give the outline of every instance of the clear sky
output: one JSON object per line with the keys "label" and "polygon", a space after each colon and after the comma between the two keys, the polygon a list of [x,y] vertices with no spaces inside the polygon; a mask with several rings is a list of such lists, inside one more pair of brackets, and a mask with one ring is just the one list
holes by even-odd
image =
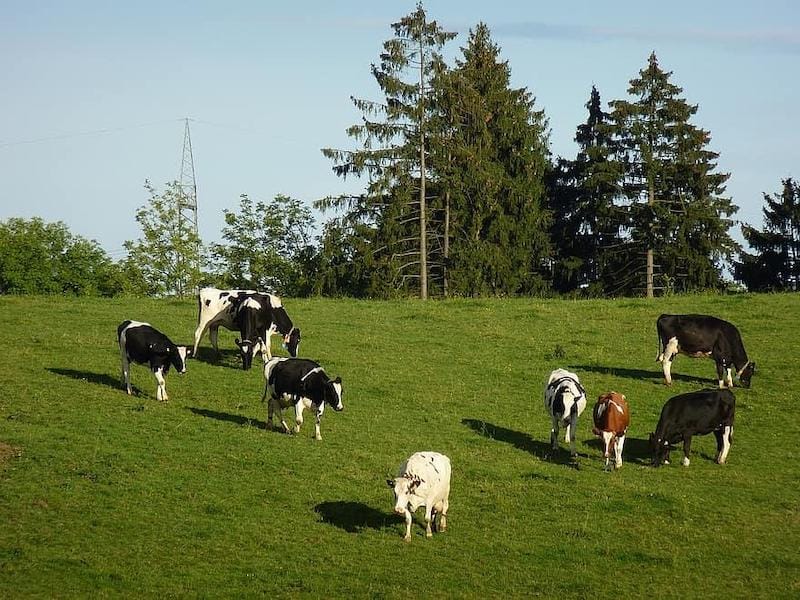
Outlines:
{"label": "clear sky", "polygon": [[[140,236],[134,212],[147,201],[145,178],[159,187],[179,177],[185,118],[189,116],[197,177],[200,232],[205,241],[219,240],[223,208],[237,208],[240,193],[262,201],[282,193],[309,203],[328,194],[360,191],[361,182],[336,179],[321,147],[354,147],[344,130],[360,118],[349,97],[381,99],[369,70],[391,33],[390,24],[415,9],[415,0],[394,1],[186,2],[140,0],[136,2],[0,0],[0,218],[40,216],[48,221],[63,220],[74,233],[96,240],[115,258],[123,257],[122,242]],[[757,2],[704,1],[520,2],[474,0],[427,0],[428,15],[459,35],[448,47],[448,56],[457,56],[470,28],[485,21],[511,68],[513,86],[529,88],[550,121],[552,154],[575,157],[574,128],[584,121],[591,85],[597,85],[603,102],[627,97],[626,89],[653,50],[689,102],[700,105],[694,123],[712,132],[711,149],[720,153],[719,171],[731,173],[727,192],[741,208],[736,218],[761,226],[762,192],[777,193],[782,177],[800,177],[800,2],[769,0]]]}

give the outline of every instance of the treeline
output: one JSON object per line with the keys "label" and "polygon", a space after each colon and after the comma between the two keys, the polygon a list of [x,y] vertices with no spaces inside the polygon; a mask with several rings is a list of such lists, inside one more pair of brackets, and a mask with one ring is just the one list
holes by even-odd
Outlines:
{"label": "treeline", "polygon": [[382,95],[377,99],[352,98],[363,118],[347,130],[354,147],[323,149],[337,175],[366,181],[363,194],[333,195],[316,202],[315,207],[333,216],[318,228],[311,210],[295,198],[280,195],[270,201],[254,201],[244,194],[234,209],[226,210],[221,242],[204,247],[179,215],[181,187],[172,182],[161,194],[147,182],[149,201],[136,214],[143,236],[126,244],[127,258],[114,264],[96,244],[70,235],[64,225],[14,219],[0,225],[0,292],[43,293],[184,295],[203,284],[273,290],[291,296],[322,295],[351,297],[530,295],[562,294],[596,296],[648,295],[724,288],[723,267],[732,265],[735,279],[751,290],[797,290],[800,237],[800,190],[792,179],[784,180],[782,193],[764,197],[765,230],[743,226],[743,234],[755,253],[743,253],[730,234],[737,208],[724,193],[729,174],[719,173],[710,133],[691,122],[699,107],[688,102],[652,53],[629,85],[627,98],[602,102],[600,91],[591,87],[585,121],[576,127],[577,155],[568,158],[551,156],[548,119],[531,91],[510,86],[511,69],[484,23],[474,27],[452,66],[443,59],[443,49],[456,35],[441,28],[421,7],[394,24],[372,73]]}

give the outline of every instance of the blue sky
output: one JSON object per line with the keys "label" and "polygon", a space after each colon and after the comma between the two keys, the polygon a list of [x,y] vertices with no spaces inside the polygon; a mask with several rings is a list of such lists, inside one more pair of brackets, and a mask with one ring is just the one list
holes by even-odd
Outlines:
{"label": "blue sky", "polygon": [[[115,258],[123,256],[122,241],[139,237],[134,211],[148,200],[142,183],[148,178],[159,188],[179,176],[185,116],[190,118],[198,191],[200,233],[206,242],[219,239],[223,208],[236,208],[241,192],[262,200],[284,193],[308,203],[329,194],[360,191],[362,183],[335,178],[321,147],[353,148],[344,130],[360,118],[349,97],[381,98],[369,70],[391,33],[390,23],[413,11],[416,1],[268,2],[61,2],[0,0],[0,218],[40,216],[49,221],[63,220],[74,233],[96,240]],[[694,123],[712,132],[711,149],[720,153],[719,170],[731,173],[727,192],[740,207],[737,219],[761,226],[762,192],[778,192],[782,177],[800,178],[800,4],[792,1],[730,2],[507,2],[432,0],[425,3],[429,16],[460,35],[448,47],[448,56],[457,56],[470,28],[485,21],[511,68],[513,86],[529,88],[550,121],[552,154],[573,157],[575,127],[586,119],[585,104],[594,83],[604,102],[627,97],[626,88],[653,50],[689,102],[700,105]]]}

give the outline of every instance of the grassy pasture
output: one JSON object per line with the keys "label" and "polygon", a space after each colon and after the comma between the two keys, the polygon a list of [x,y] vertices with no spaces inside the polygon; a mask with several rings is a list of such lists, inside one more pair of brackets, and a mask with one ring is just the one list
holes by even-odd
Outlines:
{"label": "grassy pasture", "polygon": [[[315,442],[310,414],[297,437],[266,431],[261,369],[241,372],[230,333],[221,331],[222,361],[213,362],[207,341],[184,377],[171,372],[167,379],[170,403],[155,401],[155,380],[145,367],[133,366],[134,397],[120,390],[115,326],[126,318],[147,320],[181,344],[190,341],[196,320],[195,302],[139,299],[104,300],[0,297],[0,597],[170,596],[457,597],[586,597],[603,593],[619,597],[800,597],[800,402],[797,355],[800,332],[800,295],[674,297],[652,301],[469,300],[380,302],[288,299],[286,309],[303,331],[301,354],[318,360],[345,383],[344,412],[325,411],[321,442]],[[691,467],[673,465],[651,469],[646,444],[664,402],[673,395],[716,384],[713,362],[677,357],[672,388],[662,385],[654,321],[661,312],[697,312],[717,315],[737,323],[757,370],[751,390],[738,389],[734,443],[726,466],[716,466],[714,436],[695,438]],[[592,399],[610,388],[627,394],[633,418],[621,471],[603,472],[599,445],[591,434],[589,409],[581,418],[578,432],[579,470],[569,464],[566,443],[554,457],[548,449],[549,423],[541,402],[547,373],[561,365],[579,374]],[[454,468],[448,531],[426,541],[419,511],[411,544],[402,542],[402,518],[394,515],[386,479],[406,456],[417,450],[437,450],[450,456]]]}

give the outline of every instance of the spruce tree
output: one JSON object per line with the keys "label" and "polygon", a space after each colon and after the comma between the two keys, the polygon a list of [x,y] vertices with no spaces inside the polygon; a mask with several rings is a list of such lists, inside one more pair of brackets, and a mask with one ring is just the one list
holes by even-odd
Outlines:
{"label": "spruce tree", "polygon": [[365,175],[370,179],[365,193],[357,196],[328,197],[316,204],[323,209],[334,207],[347,210],[346,219],[353,225],[367,225],[370,229],[372,252],[378,272],[384,274],[371,291],[376,295],[388,294],[392,289],[411,289],[415,280],[421,299],[428,296],[428,231],[426,147],[437,133],[429,128],[432,90],[431,83],[434,74],[444,69],[441,51],[446,42],[455,37],[455,33],[445,31],[434,21],[429,21],[421,2],[414,12],[391,25],[395,36],[384,43],[379,65],[372,65],[372,73],[384,96],[383,102],[353,98],[354,105],[364,114],[362,122],[349,128],[347,134],[362,144],[359,150],[323,149],[324,155],[334,161],[334,172],[341,177]]}
{"label": "spruce tree", "polygon": [[[681,97],[682,89],[669,81],[673,72],[662,71],[653,52],[645,68],[631,81],[628,91],[634,101],[619,100],[611,102],[614,138],[618,158],[626,167],[623,185],[629,203],[630,223],[627,263],[632,265],[627,277],[623,282],[625,293],[634,293],[644,282],[647,296],[652,297],[656,287],[654,274],[657,267],[662,274],[661,287],[682,290],[702,289],[721,286],[721,261],[730,258],[738,246],[728,234],[733,222],[728,218],[739,209],[723,196],[729,174],[715,173],[717,153],[708,150],[710,133],[689,123],[699,108]],[[645,274],[638,269],[639,259],[646,256]]]}
{"label": "spruce tree", "polygon": [[624,213],[614,202],[620,191],[621,164],[614,159],[614,147],[610,135],[610,115],[602,110],[599,91],[593,86],[586,106],[588,113],[586,122],[577,127],[575,139],[580,149],[574,161],[559,159],[550,176],[550,207],[553,213],[553,221],[550,231],[556,251],[553,269],[553,283],[556,290],[564,292],[573,291],[580,286],[587,288],[589,295],[613,294],[616,287],[616,273],[621,245],[620,233],[624,223]]}
{"label": "spruce tree", "polygon": [[742,225],[742,233],[755,254],[745,252],[741,253],[741,261],[735,264],[735,277],[753,291],[800,291],[800,185],[791,178],[782,180],[783,188],[781,193],[772,195],[764,194],[765,205],[762,209],[764,218],[765,229],[760,230],[748,225]]}
{"label": "spruce tree", "polygon": [[446,144],[432,150],[442,195],[448,199],[450,225],[448,239],[449,283],[452,293],[462,295],[508,295],[539,291],[544,287],[542,272],[545,258],[549,255],[548,214],[544,207],[544,179],[548,158],[547,122],[543,112],[535,109],[535,98],[525,89],[510,88],[510,70],[507,61],[500,61],[498,46],[492,41],[488,27],[481,22],[469,35],[468,41],[452,73],[438,81],[437,108],[444,123],[439,129],[447,132]]}

